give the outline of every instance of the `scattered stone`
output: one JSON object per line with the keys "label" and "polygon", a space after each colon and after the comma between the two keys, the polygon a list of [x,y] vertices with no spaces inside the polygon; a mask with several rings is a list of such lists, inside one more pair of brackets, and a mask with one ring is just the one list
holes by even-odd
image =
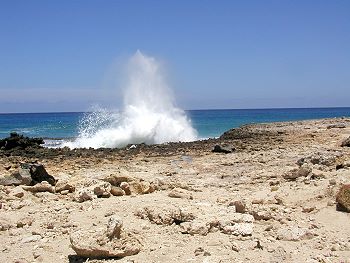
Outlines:
{"label": "scattered stone", "polygon": [[119,187],[122,182],[129,182],[134,181],[134,179],[128,176],[124,176],[119,174],[112,174],[100,179],[109,183],[113,186],[117,186]]}
{"label": "scattered stone", "polygon": [[345,184],[347,185],[343,185],[339,190],[336,197],[337,207],[336,207],[338,211],[341,211],[350,213],[350,184]]}
{"label": "scattered stone", "polygon": [[22,187],[18,186],[14,188],[10,193],[10,195],[18,198],[22,198],[24,196],[24,192]]}
{"label": "scattered stone", "polygon": [[314,206],[306,206],[302,207],[302,212],[305,213],[309,213],[315,210],[317,208]]}
{"label": "scattered stone", "polygon": [[83,202],[95,199],[96,197],[92,189],[86,188],[82,188],[75,192],[74,200],[81,203],[82,202]]}
{"label": "scattered stone", "polygon": [[313,235],[308,229],[299,227],[297,226],[293,226],[285,228],[280,228],[277,232],[277,238],[278,240],[291,241],[297,241],[310,239],[314,236]]}
{"label": "scattered stone", "polygon": [[235,201],[231,204],[234,206],[235,206],[235,211],[238,213],[244,213],[248,210],[246,210],[246,205],[244,201]]}
{"label": "scattered stone", "polygon": [[124,191],[126,195],[131,195],[131,192],[129,183],[125,182],[123,182],[120,184],[120,188]]}
{"label": "scattered stone", "polygon": [[122,230],[122,220],[114,216],[109,219],[106,230],[100,229],[92,229],[88,231],[79,230],[72,233],[70,237],[71,246],[78,256],[82,257],[99,259],[104,258],[120,258],[137,254],[141,251],[141,244],[138,238],[133,234]]}
{"label": "scattered stone", "polygon": [[99,197],[107,198],[110,197],[111,193],[110,194],[111,189],[111,185],[110,183],[101,181],[102,182],[98,182],[94,187],[93,191],[96,196]]}
{"label": "scattered stone", "polygon": [[189,199],[193,199],[192,193],[184,189],[180,188],[175,188],[171,190],[168,194],[169,197],[176,198]]}
{"label": "scattered stone", "polygon": [[121,196],[125,195],[125,191],[119,187],[115,186],[112,186],[110,192],[113,196]]}
{"label": "scattered stone", "polygon": [[307,164],[303,164],[301,167],[293,169],[282,175],[284,179],[292,181],[293,180],[295,180],[300,177],[306,177],[312,172],[312,168]]}
{"label": "scattered stone", "polygon": [[58,181],[55,186],[55,190],[56,192],[60,192],[68,190],[68,192],[74,192],[75,190],[75,186],[70,183],[66,180],[58,180]]}
{"label": "scattered stone", "polygon": [[215,145],[212,151],[213,152],[219,153],[223,153],[227,154],[228,153],[232,153],[235,149],[234,147],[226,145]]}
{"label": "scattered stone", "polygon": [[184,233],[192,235],[200,235],[204,236],[208,234],[211,227],[209,223],[202,221],[196,221],[196,220],[192,222],[185,222],[180,224],[181,228],[181,232]]}
{"label": "scattered stone", "polygon": [[329,185],[333,186],[337,184],[337,182],[334,178],[329,180]]}
{"label": "scattered stone", "polygon": [[23,186],[23,189],[27,191],[34,192],[32,193],[43,192],[48,192],[53,193],[55,192],[55,188],[52,185],[45,181],[41,181],[43,182],[37,184],[33,186]]}
{"label": "scattered stone", "polygon": [[131,193],[136,194],[147,194],[151,193],[155,191],[155,189],[154,185],[148,182],[144,181],[139,181],[141,182],[136,181],[133,181],[129,182],[129,184]]}

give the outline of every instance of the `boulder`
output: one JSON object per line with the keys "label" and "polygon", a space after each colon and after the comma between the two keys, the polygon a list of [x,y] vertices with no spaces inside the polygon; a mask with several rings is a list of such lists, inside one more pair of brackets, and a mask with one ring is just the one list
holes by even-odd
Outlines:
{"label": "boulder", "polygon": [[212,152],[221,153],[232,153],[235,149],[234,147],[230,146],[223,144],[225,145],[221,145],[217,144],[219,145],[215,145],[212,151]]}
{"label": "boulder", "polygon": [[16,172],[9,176],[5,176],[1,178],[0,179],[0,185],[32,185],[32,186],[43,181],[45,181],[51,184],[51,185],[55,185],[56,181],[54,177],[48,174],[43,165],[41,164],[37,164],[23,163],[17,172]]}
{"label": "boulder", "polygon": [[350,213],[350,184],[345,184],[347,185],[343,185],[338,192],[336,198],[337,206],[337,210]]}
{"label": "boulder", "polygon": [[119,258],[134,255],[140,252],[142,246],[138,238],[134,234],[123,231],[122,227],[123,225],[122,220],[115,216],[112,216],[109,220],[106,229],[91,229],[88,231],[79,230],[74,232],[70,235],[70,240],[71,246],[78,256],[82,257],[99,259],[104,258]]}

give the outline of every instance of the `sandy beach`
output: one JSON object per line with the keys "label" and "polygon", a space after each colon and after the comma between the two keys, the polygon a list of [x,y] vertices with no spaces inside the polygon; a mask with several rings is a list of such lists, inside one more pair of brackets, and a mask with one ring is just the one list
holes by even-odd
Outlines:
{"label": "sandy beach", "polygon": [[[170,143],[158,145],[129,145],[122,149],[53,149],[30,147],[23,149],[0,150],[0,254],[1,262],[126,262],[130,263],[173,262],[288,262],[350,262],[350,214],[340,210],[335,197],[342,185],[350,183],[350,148],[343,143],[350,135],[350,117],[318,120],[249,125],[225,132],[220,138],[186,143]],[[33,167],[42,167],[40,163],[54,180],[42,178],[32,178]]]}

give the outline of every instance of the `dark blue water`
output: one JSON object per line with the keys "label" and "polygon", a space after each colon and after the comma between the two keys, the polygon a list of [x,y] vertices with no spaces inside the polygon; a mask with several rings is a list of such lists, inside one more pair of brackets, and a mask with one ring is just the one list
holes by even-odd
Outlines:
{"label": "dark blue water", "polygon": [[[191,110],[186,112],[191,120],[194,127],[198,132],[200,138],[218,137],[225,131],[231,128],[238,127],[244,124],[283,121],[287,121],[326,118],[341,117],[350,117],[350,107],[345,108],[321,108],[299,109],[242,109],[220,110]],[[33,137],[56,138],[70,138],[78,136],[78,128],[79,120],[83,117],[84,113],[34,113],[12,114],[0,114],[0,138],[7,137],[10,132],[17,132],[24,135]]]}

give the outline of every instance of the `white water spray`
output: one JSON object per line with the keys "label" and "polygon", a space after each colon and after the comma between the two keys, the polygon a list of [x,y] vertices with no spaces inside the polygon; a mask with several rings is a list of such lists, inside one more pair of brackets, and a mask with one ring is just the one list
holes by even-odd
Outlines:
{"label": "white water spray", "polygon": [[128,70],[128,82],[124,98],[124,107],[122,111],[115,113],[107,112],[103,110],[95,112],[86,116],[81,123],[78,138],[72,142],[68,142],[63,145],[72,148],[99,148],[103,147],[110,148],[118,148],[123,147],[129,144],[137,144],[141,143],[152,144],[157,144],[167,142],[192,141],[197,138],[197,132],[193,129],[189,120],[186,116],[184,111],[175,106],[171,93],[160,71],[159,64],[154,58],[145,56],[138,50],[129,61]]}

